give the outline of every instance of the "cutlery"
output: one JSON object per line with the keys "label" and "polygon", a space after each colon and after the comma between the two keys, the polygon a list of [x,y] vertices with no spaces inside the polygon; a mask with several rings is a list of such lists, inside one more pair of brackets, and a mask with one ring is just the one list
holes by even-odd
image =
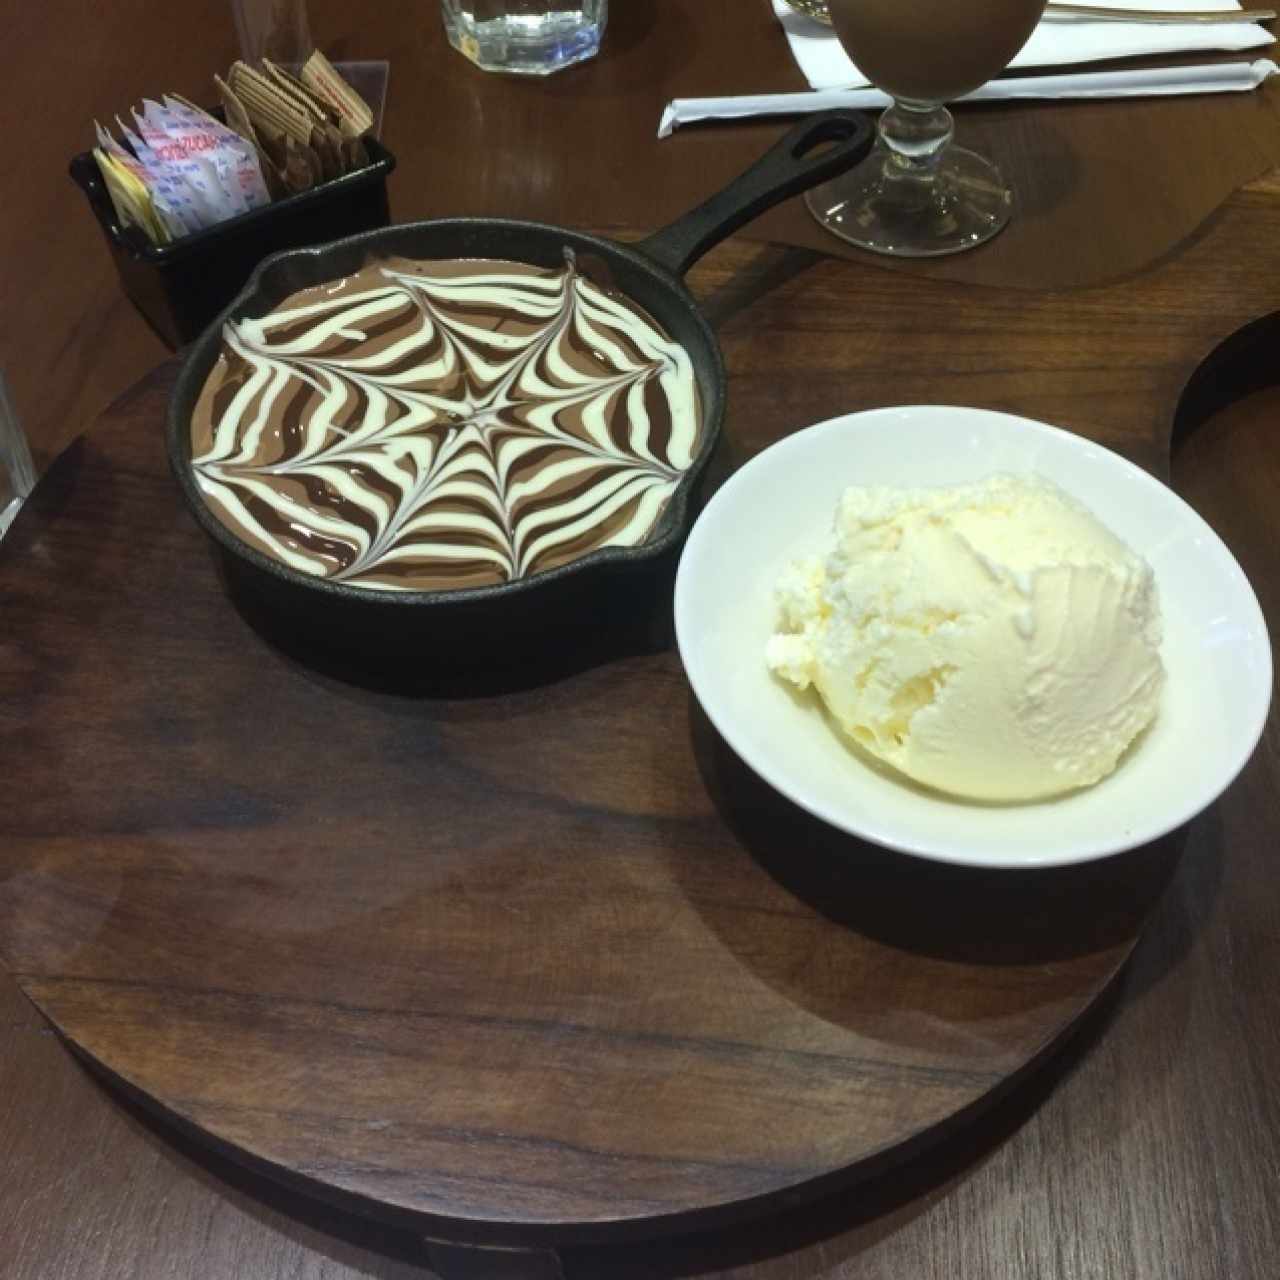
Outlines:
{"label": "cutlery", "polygon": [[[1276,10],[1257,9],[1190,11],[1148,10],[1061,3],[1052,0],[1046,6],[1046,14],[1085,18],[1092,20],[1166,24],[1188,23],[1209,24],[1270,21],[1276,17]],[[826,0],[783,0],[787,5],[795,11],[824,24],[831,25]]]}

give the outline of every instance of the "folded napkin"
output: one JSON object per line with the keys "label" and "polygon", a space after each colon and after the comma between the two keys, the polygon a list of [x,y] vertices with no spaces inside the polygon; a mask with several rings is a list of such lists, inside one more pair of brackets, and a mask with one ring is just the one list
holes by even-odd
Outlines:
{"label": "folded napkin", "polygon": [[[1246,91],[1254,89],[1271,75],[1280,74],[1280,68],[1273,60],[1261,59],[1251,62],[1227,62],[1193,66],[1146,68],[1012,78],[990,82],[959,101],[1064,98],[1110,98]],[[834,109],[872,110],[888,106],[891,100],[884,92],[871,86],[848,89],[828,89],[809,92],[677,99],[667,105],[659,122],[658,137],[665,138],[682,125],[710,119],[735,119],[771,115],[795,115]]]}
{"label": "folded napkin", "polygon": [[[1150,24],[1093,21],[1072,17],[1045,16],[1010,66],[1016,69],[1093,62],[1107,59],[1202,50],[1244,50],[1272,43],[1275,36],[1255,22],[1212,24]],[[771,1],[801,71],[814,89],[848,88],[868,84],[867,79],[847,56],[831,28],[799,14],[779,0]],[[1133,8],[1176,10],[1239,10],[1237,0],[1109,0]],[[1076,0],[1080,3],[1104,3],[1108,0]]]}

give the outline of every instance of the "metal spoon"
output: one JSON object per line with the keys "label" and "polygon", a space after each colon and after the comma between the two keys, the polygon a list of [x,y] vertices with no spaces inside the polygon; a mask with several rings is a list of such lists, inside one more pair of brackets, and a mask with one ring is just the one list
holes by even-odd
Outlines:
{"label": "metal spoon", "polygon": [[[1085,18],[1092,20],[1166,24],[1188,23],[1211,24],[1270,21],[1276,17],[1276,11],[1267,9],[1192,11],[1159,11],[1060,3],[1053,0],[1046,5],[1046,13]],[[826,0],[784,0],[785,4],[797,12],[829,26],[831,22]]]}

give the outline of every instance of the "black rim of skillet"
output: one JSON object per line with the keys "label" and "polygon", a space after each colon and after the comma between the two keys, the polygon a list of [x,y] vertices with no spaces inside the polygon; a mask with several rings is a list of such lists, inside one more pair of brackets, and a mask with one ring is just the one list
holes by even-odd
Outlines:
{"label": "black rim of skillet", "polygon": [[[679,280],[669,276],[655,262],[627,246],[549,224],[488,218],[464,218],[401,224],[351,236],[322,246],[273,254],[259,265],[236,300],[211,323],[187,354],[169,402],[167,429],[170,463],[188,504],[202,528],[224,548],[277,580],[304,587],[336,599],[402,608],[429,605],[481,603],[511,599],[599,568],[638,566],[658,559],[683,537],[692,488],[706,466],[718,440],[723,422],[726,377],[718,342],[691,295]],[[631,547],[602,547],[555,567],[508,581],[473,587],[403,590],[356,586],[297,571],[246,543],[217,518],[197,485],[191,460],[190,415],[220,352],[223,326],[230,320],[262,317],[286,295],[271,302],[265,282],[286,263],[309,262],[316,264],[314,285],[347,273],[324,270],[322,265],[351,249],[415,256],[395,243],[428,233],[457,235],[460,257],[493,256],[464,251],[474,231],[559,243],[580,253],[595,253],[610,261],[620,257],[657,280],[686,306],[704,341],[705,351],[689,353],[697,374],[703,414],[698,450],[646,541]],[[287,292],[308,286],[296,283]]]}
{"label": "black rim of skillet", "polygon": [[[321,245],[284,251],[261,261],[236,299],[215,319],[187,352],[169,401],[166,430],[170,466],[199,525],[219,546],[272,579],[338,601],[392,609],[477,605],[515,600],[600,571],[638,569],[658,561],[686,536],[691,493],[719,441],[724,415],[726,376],[718,340],[680,276],[706,251],[770,206],[851,168],[868,153],[875,133],[862,113],[835,111],[816,114],[793,128],[741,176],[693,210],[635,247],[552,224],[495,218],[457,218],[391,225]],[[197,485],[191,461],[190,417],[207,377],[220,354],[223,327],[229,320],[260,318],[292,292],[349,274],[379,252],[413,258],[503,258],[540,265],[559,265],[565,248],[601,258],[610,269],[644,281],[659,307],[624,284],[619,291],[671,333],[668,308],[690,327],[701,350],[694,350],[688,334],[671,334],[689,352],[702,402],[702,440],[647,540],[632,547],[602,547],[553,568],[504,582],[474,587],[403,590],[361,587],[298,571],[246,544],[215,516]],[[414,252],[414,241],[449,239],[447,251]],[[271,282],[288,277],[277,297]],[[822,143],[835,144],[815,155],[808,154]]]}

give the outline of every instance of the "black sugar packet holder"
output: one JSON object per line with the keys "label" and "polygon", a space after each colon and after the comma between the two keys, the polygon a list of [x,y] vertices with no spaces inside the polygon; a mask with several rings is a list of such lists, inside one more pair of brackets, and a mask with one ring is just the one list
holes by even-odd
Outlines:
{"label": "black sugar packet holder", "polygon": [[397,161],[374,137],[363,138],[371,163],[363,168],[227,220],[164,246],[154,246],[140,229],[121,225],[91,151],[74,156],[69,167],[70,177],[83,189],[111,252],[125,293],[163,340],[174,349],[193,341],[237,295],[258,263],[277,251],[319,244],[388,225],[390,218],[386,181]]}

